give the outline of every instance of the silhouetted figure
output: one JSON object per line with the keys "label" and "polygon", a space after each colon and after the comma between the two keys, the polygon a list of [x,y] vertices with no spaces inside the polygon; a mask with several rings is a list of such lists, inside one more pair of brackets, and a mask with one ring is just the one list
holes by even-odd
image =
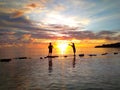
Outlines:
{"label": "silhouetted figure", "polygon": [[48,64],[49,68],[48,66],[49,73],[51,73],[53,69],[52,68],[52,58],[48,58]]}
{"label": "silhouetted figure", "polygon": [[49,53],[48,56],[52,56],[52,50],[53,52],[52,48],[53,50],[53,46],[50,42],[48,48],[49,49]]}
{"label": "silhouetted figure", "polygon": [[74,57],[76,52],[75,44],[73,42],[72,45],[70,45],[73,49]]}
{"label": "silhouetted figure", "polygon": [[75,60],[76,62],[76,57],[74,55],[73,62],[73,68],[75,68],[75,63],[76,65]]}

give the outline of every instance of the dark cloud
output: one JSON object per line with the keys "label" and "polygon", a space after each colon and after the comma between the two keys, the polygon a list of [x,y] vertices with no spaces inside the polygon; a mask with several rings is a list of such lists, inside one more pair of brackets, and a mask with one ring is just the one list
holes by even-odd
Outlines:
{"label": "dark cloud", "polygon": [[55,24],[49,24],[49,28],[56,30],[68,30],[71,31],[76,30],[80,27],[71,27],[67,25]]}
{"label": "dark cloud", "polygon": [[[17,23],[15,24],[21,23],[26,24],[30,24],[31,22],[24,17],[14,18],[9,17],[11,16],[11,14],[1,13],[0,14],[0,22],[1,20],[0,25],[1,27],[2,25],[1,24],[5,24],[5,22],[3,21],[10,22],[9,24],[12,23],[10,24],[15,23],[13,24]],[[6,23],[6,25],[7,25],[7,24]]]}
{"label": "dark cloud", "polygon": [[71,32],[67,32],[64,34],[69,34],[70,38],[71,38],[75,37],[74,38],[82,40],[80,39],[89,39],[87,38],[92,39],[94,39],[96,36],[96,34],[91,31],[69,31]]}
{"label": "dark cloud", "polygon": [[117,32],[113,31],[103,31],[105,30],[99,32],[99,34],[98,32],[96,36],[99,38],[109,40],[115,40],[115,37],[113,36],[115,36]]}
{"label": "dark cloud", "polygon": [[100,39],[113,40],[119,40],[118,36],[119,37],[119,35],[117,36],[114,36],[118,33],[117,32],[109,31],[101,31],[97,33],[90,31],[69,31],[67,32],[63,32],[63,34],[68,34],[69,36],[69,38],[73,38],[73,37],[80,40],[89,39]]}
{"label": "dark cloud", "polygon": [[14,32],[0,32],[0,35],[14,35],[16,33]]}
{"label": "dark cloud", "polygon": [[112,35],[116,33],[117,32],[111,31],[101,31],[97,34],[102,36],[107,35]]}
{"label": "dark cloud", "polygon": [[0,14],[0,22],[1,20],[0,24],[0,28],[2,31],[3,28],[11,31],[16,31],[20,32],[25,31],[26,32],[35,33],[35,31],[38,32],[46,31],[50,31],[50,30],[35,26],[32,21],[29,20],[24,17],[14,18],[10,18],[10,14],[2,14],[4,13]]}

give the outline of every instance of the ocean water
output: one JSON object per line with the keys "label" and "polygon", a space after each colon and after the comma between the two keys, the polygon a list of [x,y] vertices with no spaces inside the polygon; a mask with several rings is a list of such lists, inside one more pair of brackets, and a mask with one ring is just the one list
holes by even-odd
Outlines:
{"label": "ocean water", "polygon": [[[120,49],[116,49],[108,48],[109,49],[101,48],[84,48],[77,50],[77,52],[76,56],[72,56],[72,52],[67,53],[63,53],[61,54],[56,52],[54,55],[58,55],[60,57],[52,58],[43,58],[48,55],[47,54],[47,50],[37,49],[26,49],[10,48],[4,49],[6,48],[0,50],[0,59],[6,58],[10,58],[13,59],[9,62],[0,62],[0,90],[120,90]],[[14,59],[17,57],[23,57],[21,56],[30,57],[26,59]],[[86,55],[83,57],[79,57],[79,54],[81,54],[83,53]],[[89,56],[89,54],[96,54],[96,56]],[[105,55],[100,55],[103,53],[109,53]],[[118,54],[114,54],[114,52],[118,52]],[[65,54],[68,57],[64,57]],[[39,58],[42,57],[42,59]]]}

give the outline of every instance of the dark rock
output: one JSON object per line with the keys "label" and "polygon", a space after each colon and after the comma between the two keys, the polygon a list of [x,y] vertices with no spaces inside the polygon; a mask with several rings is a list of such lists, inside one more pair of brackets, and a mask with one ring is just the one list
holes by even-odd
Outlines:
{"label": "dark rock", "polygon": [[40,57],[40,59],[43,59],[43,57]]}
{"label": "dark rock", "polygon": [[45,58],[55,58],[60,56],[48,56]]}
{"label": "dark rock", "polygon": [[14,58],[17,59],[29,59],[26,57],[17,57],[19,58]]}
{"label": "dark rock", "polygon": [[83,57],[85,55],[83,54],[79,54],[80,57]]}
{"label": "dark rock", "polygon": [[66,54],[64,57],[68,57]]}
{"label": "dark rock", "polygon": [[114,54],[119,54],[116,52],[114,52]]}
{"label": "dark rock", "polygon": [[1,62],[8,62],[12,60],[13,59],[0,59]]}
{"label": "dark rock", "polygon": [[103,55],[107,55],[109,53],[102,53],[104,54],[100,54]]}
{"label": "dark rock", "polygon": [[89,56],[98,56],[95,54],[89,54]]}

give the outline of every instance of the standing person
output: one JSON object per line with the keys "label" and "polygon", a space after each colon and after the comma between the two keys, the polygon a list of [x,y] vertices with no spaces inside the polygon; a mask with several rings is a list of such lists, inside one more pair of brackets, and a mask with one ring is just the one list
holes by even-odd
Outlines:
{"label": "standing person", "polygon": [[53,52],[52,48],[53,50],[53,46],[50,42],[48,48],[49,49],[49,53],[48,56],[52,56],[52,50]]}
{"label": "standing person", "polygon": [[70,45],[73,49],[74,57],[76,52],[75,44],[73,42],[72,45]]}

